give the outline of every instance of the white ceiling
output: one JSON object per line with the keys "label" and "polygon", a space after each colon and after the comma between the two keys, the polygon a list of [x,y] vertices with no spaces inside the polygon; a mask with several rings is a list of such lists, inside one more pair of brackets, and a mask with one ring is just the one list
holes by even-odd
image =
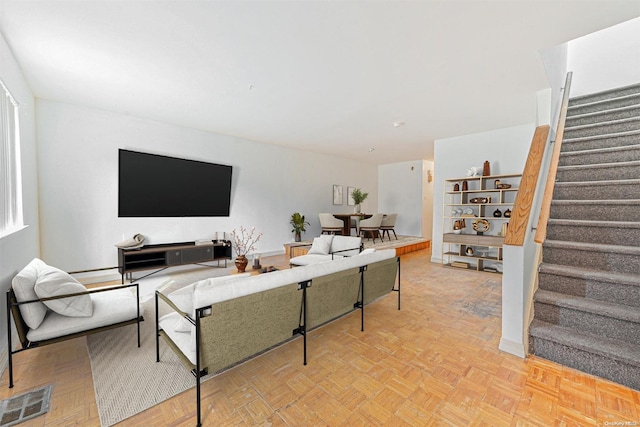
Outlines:
{"label": "white ceiling", "polygon": [[[0,0],[0,28],[36,97],[108,110],[249,139],[378,163],[433,158],[433,140],[535,122],[535,92],[549,87],[538,51],[640,16],[640,0],[557,1],[528,0],[460,1],[228,1]],[[407,125],[395,128],[397,120]]]}

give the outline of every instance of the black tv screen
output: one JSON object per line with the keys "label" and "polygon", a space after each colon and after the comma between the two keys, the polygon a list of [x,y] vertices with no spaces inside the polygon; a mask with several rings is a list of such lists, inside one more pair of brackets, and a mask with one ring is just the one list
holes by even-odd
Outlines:
{"label": "black tv screen", "polygon": [[119,149],[119,174],[118,217],[176,217],[199,216],[229,216],[230,206],[232,170],[230,166]]}

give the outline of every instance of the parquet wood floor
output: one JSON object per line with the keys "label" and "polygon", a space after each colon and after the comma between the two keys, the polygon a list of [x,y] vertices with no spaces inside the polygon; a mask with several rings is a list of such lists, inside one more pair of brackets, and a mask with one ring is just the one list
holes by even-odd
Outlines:
{"label": "parquet wood floor", "polygon": [[[355,312],[308,334],[308,365],[303,367],[301,339],[297,339],[205,382],[202,388],[203,426],[425,426],[640,426],[640,392],[534,357],[523,359],[498,351],[501,328],[501,275],[445,268],[429,262],[429,249],[402,256],[402,311],[396,309],[395,293],[366,307],[365,332],[360,331],[360,314]],[[85,338],[73,340],[16,355],[16,387],[8,389],[6,371],[2,377],[1,399],[50,383],[54,385],[50,412],[22,425],[27,426],[99,426]],[[193,426],[195,422],[195,392],[193,388],[123,422],[120,426]],[[268,260],[270,264],[285,263],[283,256]]]}

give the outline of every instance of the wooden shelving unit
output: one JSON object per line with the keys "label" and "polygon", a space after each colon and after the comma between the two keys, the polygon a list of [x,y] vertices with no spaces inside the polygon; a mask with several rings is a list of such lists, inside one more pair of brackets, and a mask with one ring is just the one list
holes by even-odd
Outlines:
{"label": "wooden shelving unit", "polygon": [[[442,261],[444,266],[474,269],[478,271],[502,272],[502,247],[506,230],[521,178],[521,174],[507,174],[446,179],[444,185],[443,212],[443,231]],[[497,188],[496,184],[508,184],[511,188]],[[476,223],[478,231],[474,230],[474,222]]]}

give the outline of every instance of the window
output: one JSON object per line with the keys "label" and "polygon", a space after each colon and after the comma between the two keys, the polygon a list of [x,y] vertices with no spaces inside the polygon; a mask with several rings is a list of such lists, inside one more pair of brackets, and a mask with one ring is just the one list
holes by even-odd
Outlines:
{"label": "window", "polygon": [[0,237],[11,233],[23,227],[21,174],[20,167],[20,150],[18,105],[2,81],[0,81],[1,90],[0,91]]}

